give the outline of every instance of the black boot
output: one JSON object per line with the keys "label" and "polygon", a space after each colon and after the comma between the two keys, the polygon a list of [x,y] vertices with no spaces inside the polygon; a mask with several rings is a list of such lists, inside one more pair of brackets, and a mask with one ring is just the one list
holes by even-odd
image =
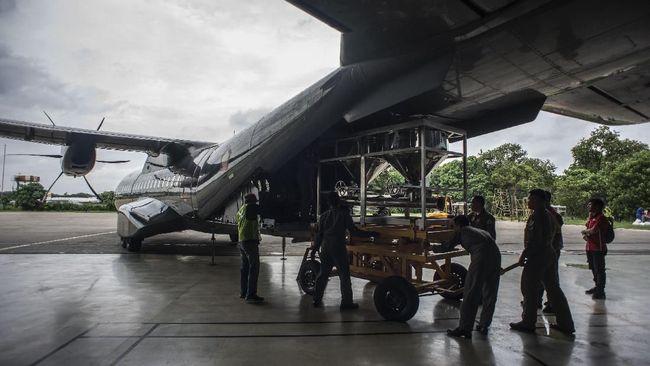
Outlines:
{"label": "black boot", "polygon": [[462,338],[471,339],[472,337],[471,331],[463,330],[462,331],[459,327],[454,329],[448,329],[447,331],[447,335],[451,337]]}

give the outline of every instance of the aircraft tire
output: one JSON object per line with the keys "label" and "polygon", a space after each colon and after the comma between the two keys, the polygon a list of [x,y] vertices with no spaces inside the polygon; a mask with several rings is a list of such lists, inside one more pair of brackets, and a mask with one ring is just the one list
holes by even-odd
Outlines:
{"label": "aircraft tire", "polygon": [[128,245],[127,239],[122,237],[121,240],[121,244],[122,248],[126,249],[127,247],[127,243]]}
{"label": "aircraft tire", "polygon": [[[467,273],[467,269],[460,264],[456,263],[451,263],[451,276],[453,281],[450,285],[445,287],[446,289],[451,290],[456,290],[464,288],[464,283],[465,277]],[[453,294],[445,292],[441,292],[440,295],[447,299],[456,300],[460,300],[463,296],[462,292],[458,294]],[[434,281],[442,279],[442,278],[437,271],[434,275]],[[442,268],[446,270],[446,266],[443,265]]]}
{"label": "aircraft tire", "polygon": [[309,295],[313,295],[315,291],[316,280],[321,270],[321,264],[318,260],[309,259],[304,262],[299,271],[298,278],[299,285],[302,291]]}
{"label": "aircraft tire", "polygon": [[128,240],[127,238],[127,250],[130,252],[138,252],[141,250],[142,244],[142,239],[133,238],[129,238]]}
{"label": "aircraft tire", "polygon": [[376,309],[384,319],[394,321],[406,321],[412,318],[419,308],[419,296],[415,287],[404,278],[400,276],[392,276],[386,278],[379,283],[375,289],[373,297]]}

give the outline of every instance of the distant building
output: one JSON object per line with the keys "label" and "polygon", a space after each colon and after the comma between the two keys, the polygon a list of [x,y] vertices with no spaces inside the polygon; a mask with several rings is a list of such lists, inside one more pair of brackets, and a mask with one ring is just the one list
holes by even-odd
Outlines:
{"label": "distant building", "polygon": [[56,202],[61,203],[70,203],[78,205],[91,204],[101,203],[100,202],[96,197],[69,197],[65,196],[67,197],[54,197],[48,198],[47,202],[54,203]]}

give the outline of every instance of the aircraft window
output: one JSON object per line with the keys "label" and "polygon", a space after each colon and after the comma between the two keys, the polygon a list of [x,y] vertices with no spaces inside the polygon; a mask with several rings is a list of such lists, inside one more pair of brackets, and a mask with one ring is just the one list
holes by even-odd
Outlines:
{"label": "aircraft window", "polygon": [[230,147],[226,145],[223,145],[216,149],[215,149],[207,161],[208,170],[208,174],[216,170],[220,171],[224,171],[228,169],[229,161],[231,157],[231,151]]}
{"label": "aircraft window", "polygon": [[206,149],[202,151],[194,158],[194,163],[198,165],[203,161],[207,154],[211,152],[213,150],[211,149]]}

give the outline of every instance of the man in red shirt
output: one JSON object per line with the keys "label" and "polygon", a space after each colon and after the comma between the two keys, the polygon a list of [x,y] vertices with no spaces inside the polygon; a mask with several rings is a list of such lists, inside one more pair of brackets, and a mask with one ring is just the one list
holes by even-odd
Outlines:
{"label": "man in red shirt", "polygon": [[605,257],[607,253],[605,238],[608,223],[606,218],[603,214],[604,204],[603,200],[597,198],[593,198],[588,202],[589,218],[586,224],[586,229],[581,232],[586,243],[586,251],[589,267],[592,271],[595,286],[584,293],[591,294],[593,299],[605,299],[605,291],[604,291],[606,279],[605,268]]}

